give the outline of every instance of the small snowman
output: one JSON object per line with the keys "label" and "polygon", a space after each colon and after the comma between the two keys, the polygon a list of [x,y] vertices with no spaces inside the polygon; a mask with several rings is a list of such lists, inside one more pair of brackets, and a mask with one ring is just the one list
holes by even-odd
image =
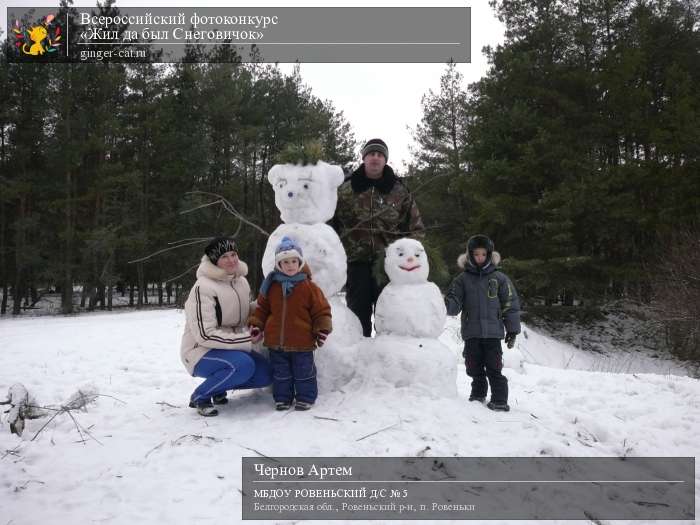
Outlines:
{"label": "small snowman", "polygon": [[358,355],[362,356],[362,370],[352,379],[351,386],[354,390],[373,389],[386,390],[388,396],[397,389],[405,389],[408,394],[435,398],[444,397],[455,398],[457,394],[456,383],[460,357],[437,339],[443,331],[446,319],[446,310],[443,298],[437,286],[428,281],[429,268],[426,251],[419,241],[405,238],[396,241],[387,247],[385,257],[385,271],[391,280],[381,293],[375,309],[375,320],[376,338],[361,341]]}
{"label": "small snowman", "polygon": [[383,290],[378,299],[375,310],[375,328],[377,335],[390,334],[417,337],[436,338],[443,332],[446,320],[446,310],[441,292],[435,284],[428,281],[429,265],[425,249],[419,241],[403,237],[387,247],[384,268],[391,281]]}

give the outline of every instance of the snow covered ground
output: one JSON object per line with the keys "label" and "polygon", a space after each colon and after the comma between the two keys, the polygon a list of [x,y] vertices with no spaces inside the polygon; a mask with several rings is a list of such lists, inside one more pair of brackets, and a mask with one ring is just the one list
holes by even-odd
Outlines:
{"label": "snow covered ground", "polygon": [[[650,366],[649,371],[660,370],[682,375],[688,374],[700,379],[700,366],[690,362],[680,363],[667,354],[668,342],[662,325],[654,318],[658,317],[650,306],[630,301],[614,300],[600,307],[596,316],[574,314],[575,308],[559,307],[559,315],[551,319],[550,315],[558,310],[556,306],[548,312],[540,315],[532,324],[536,324],[537,330],[586,351],[577,353],[578,364],[574,364],[573,368],[580,368],[591,369],[590,363],[605,367],[600,370],[606,369],[623,372],[639,371],[642,363]],[[538,313],[531,309],[527,313],[534,315]],[[596,354],[603,358],[597,360]]]}
{"label": "snow covered ground", "polygon": [[84,412],[73,413],[77,421],[89,434],[80,434],[70,416],[62,413],[37,435],[49,418],[30,420],[21,438],[11,434],[3,418],[0,428],[0,525],[37,524],[238,523],[241,516],[241,456],[276,456],[700,456],[700,381],[686,376],[680,364],[635,353],[614,358],[585,353],[527,328],[505,357],[510,388],[511,413],[495,413],[466,399],[467,383],[463,369],[457,319],[450,318],[440,340],[453,351],[460,397],[435,399],[409,387],[397,389],[362,380],[362,361],[357,360],[356,378],[340,391],[321,391],[317,404],[310,412],[274,412],[268,391],[236,393],[217,418],[202,418],[186,406],[189,395],[199,380],[189,377],[179,361],[179,343],[185,317],[178,309],[140,312],[86,314],[73,317],[41,317],[0,320],[0,399],[13,383],[22,382],[42,406],[63,404],[79,389],[102,395]]}

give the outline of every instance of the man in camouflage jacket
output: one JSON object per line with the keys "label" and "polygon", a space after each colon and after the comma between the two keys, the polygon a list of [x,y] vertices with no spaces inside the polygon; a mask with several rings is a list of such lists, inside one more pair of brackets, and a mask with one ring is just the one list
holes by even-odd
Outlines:
{"label": "man in camouflage jacket", "polygon": [[362,149],[363,164],[347,178],[339,190],[338,203],[333,224],[343,243],[348,259],[346,294],[348,307],[357,315],[362,324],[364,336],[369,337],[372,331],[371,316],[381,288],[377,281],[374,269],[377,261],[383,261],[385,248],[394,240],[404,237],[423,238],[424,228],[416,202],[407,188],[386,163],[388,159],[388,146],[380,139],[371,139]]}

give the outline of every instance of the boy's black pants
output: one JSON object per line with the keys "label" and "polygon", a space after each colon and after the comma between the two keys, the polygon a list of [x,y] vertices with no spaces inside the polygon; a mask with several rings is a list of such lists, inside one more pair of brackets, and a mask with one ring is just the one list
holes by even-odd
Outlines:
{"label": "boy's black pants", "polygon": [[346,296],[347,306],[359,319],[362,325],[364,337],[371,337],[372,325],[371,318],[375,304],[383,287],[378,284],[373,274],[373,263],[369,262],[350,262],[347,268]]}
{"label": "boy's black pants", "polygon": [[503,365],[500,339],[490,338],[483,339],[473,338],[465,341],[465,347],[463,353],[465,360],[467,374],[472,378],[471,396],[486,398],[489,384],[491,388],[491,401],[507,403],[508,397],[508,387],[507,378],[501,372]]}

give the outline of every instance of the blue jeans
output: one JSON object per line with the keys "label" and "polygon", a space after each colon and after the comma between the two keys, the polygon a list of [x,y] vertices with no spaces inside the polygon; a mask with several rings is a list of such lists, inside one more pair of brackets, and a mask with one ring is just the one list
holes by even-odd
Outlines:
{"label": "blue jeans", "polygon": [[289,402],[293,400],[314,403],[317,397],[318,393],[313,351],[301,352],[287,352],[270,349],[270,363],[272,368],[273,384],[273,397],[276,402]]}
{"label": "blue jeans", "polygon": [[204,382],[195,389],[191,397],[192,401],[196,402],[209,399],[215,395],[224,393],[228,390],[237,389],[260,388],[268,385],[272,382],[270,364],[260,353],[235,350],[226,350],[214,349],[209,351],[199,360],[194,369],[194,376],[206,378]]}

